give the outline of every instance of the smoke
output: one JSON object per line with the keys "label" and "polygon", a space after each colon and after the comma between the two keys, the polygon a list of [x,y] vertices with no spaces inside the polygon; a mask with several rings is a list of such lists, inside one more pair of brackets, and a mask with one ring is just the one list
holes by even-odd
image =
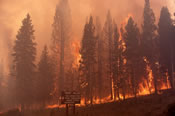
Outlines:
{"label": "smoke", "polygon": [[[8,74],[5,72],[8,72],[9,67],[9,63],[11,56],[10,58],[11,54],[10,53],[12,45],[11,46],[11,41],[12,29],[11,31],[10,26],[7,25],[4,17],[6,17],[6,16],[5,14],[2,18],[0,15],[0,59],[1,63],[0,61],[0,66],[4,66],[2,67],[4,72],[1,73]],[[5,10],[4,10],[2,5],[3,1],[0,1],[0,14],[5,13]]]}
{"label": "smoke", "polygon": [[[52,27],[53,19],[55,11],[56,5],[59,1],[60,0],[0,0],[0,59],[5,59],[9,56],[8,52],[14,42],[17,32],[21,25],[21,22],[25,17],[27,13],[31,13],[30,14],[32,18],[35,31],[36,43],[37,41],[38,47],[38,55],[40,55],[40,52],[45,44],[50,44]],[[69,0],[69,3],[71,8],[73,23],[72,21],[73,33],[73,39],[81,40],[83,29],[83,27],[89,15],[98,16],[101,18],[102,24],[105,20],[106,14],[108,10],[111,10],[112,15],[118,24],[118,25],[129,15],[127,14],[132,14],[136,22],[140,25],[142,21],[142,17],[144,4],[144,0]],[[175,11],[174,4],[175,6],[174,0],[149,0],[151,1],[151,5],[156,15],[157,20],[157,22],[160,14],[160,8],[167,5],[172,13]]]}

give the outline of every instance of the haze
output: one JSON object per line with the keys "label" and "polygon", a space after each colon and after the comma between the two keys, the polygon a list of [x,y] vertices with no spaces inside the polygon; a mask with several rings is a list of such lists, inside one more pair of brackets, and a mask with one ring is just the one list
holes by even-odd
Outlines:
{"label": "haze", "polygon": [[[51,34],[52,28],[53,18],[56,6],[56,4],[60,1],[56,0],[0,0],[0,64],[4,64],[6,72],[8,72],[8,62],[10,54],[10,49],[16,37],[17,32],[21,25],[21,21],[23,20],[27,13],[29,13],[32,17],[35,33],[36,41],[38,45],[38,57],[40,54],[40,52],[43,47],[43,45],[47,44],[50,45]],[[81,39],[83,27],[85,23],[87,18],[90,14],[94,16],[100,16],[102,23],[105,19],[106,14],[109,9],[110,9],[113,17],[119,25],[128,15],[128,14],[132,14],[134,18],[137,22],[140,25],[142,21],[142,16],[143,10],[144,0],[69,0],[69,3],[71,8],[73,23],[72,27],[73,29],[73,39],[79,40]],[[154,11],[158,20],[159,16],[160,10],[161,7],[167,5],[171,13],[175,12],[175,1],[173,0],[151,0],[151,4]]]}

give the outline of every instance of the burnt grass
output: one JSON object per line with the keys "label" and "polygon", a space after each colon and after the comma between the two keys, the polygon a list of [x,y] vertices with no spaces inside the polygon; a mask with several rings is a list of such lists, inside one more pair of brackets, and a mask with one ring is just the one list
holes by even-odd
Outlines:
{"label": "burnt grass", "polygon": [[[69,116],[175,116],[175,92],[170,90],[163,90],[165,91],[160,91],[161,94],[157,95],[153,94],[144,96],[137,97],[137,99],[133,98],[129,98],[129,99],[123,101],[119,101],[108,103],[89,106],[80,107],[76,107],[75,115],[73,115],[73,109],[71,108],[69,108]],[[29,111],[25,111],[23,114],[23,116],[66,116],[66,112],[65,108],[55,108],[53,109],[46,109]],[[16,110],[16,112],[12,110],[13,111],[10,111],[0,115],[1,116],[22,116],[20,112],[20,115]]]}

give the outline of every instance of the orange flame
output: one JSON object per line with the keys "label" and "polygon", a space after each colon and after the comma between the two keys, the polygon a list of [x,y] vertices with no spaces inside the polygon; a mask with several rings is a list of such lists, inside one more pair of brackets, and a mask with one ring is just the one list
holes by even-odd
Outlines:
{"label": "orange flame", "polygon": [[[143,80],[143,83],[140,83],[139,86],[139,90],[138,94],[139,96],[148,95],[154,92],[153,83],[153,76],[151,68],[147,65],[148,77],[148,79]],[[81,56],[79,52],[80,50],[80,41],[76,40],[77,41],[73,41],[72,44],[74,59],[73,68],[78,68],[80,64],[79,61],[81,58]],[[101,99],[99,98],[93,99],[93,104],[101,104],[106,103],[113,102],[113,100],[111,100],[111,96],[110,95]],[[125,31],[124,27],[125,27],[126,23],[127,24],[130,17],[134,17],[133,16],[132,14],[128,14],[128,15],[121,24],[121,28]],[[170,84],[168,80],[168,75],[166,76],[167,78],[167,85],[166,83],[162,83],[162,86],[158,89],[161,90],[162,90],[170,88]],[[56,104],[54,105],[49,105],[45,108],[50,108],[65,107],[65,105],[60,105]],[[81,104],[77,104],[77,106],[82,107],[80,106],[84,106],[86,105],[85,102],[85,98],[82,98],[81,100]],[[124,48],[125,50],[125,44],[122,40],[122,34],[119,30],[120,36],[120,40],[122,41],[122,45]],[[131,98],[135,96],[133,96],[128,94],[125,97],[125,99]],[[121,100],[124,99],[124,96],[121,94],[119,94]],[[112,90],[114,94],[114,92],[114,84],[112,80],[112,86],[113,90]],[[147,64],[149,63],[145,57],[144,60]],[[90,101],[86,101],[87,104],[90,104]],[[119,100],[117,97],[116,100]],[[113,99],[114,97],[114,95],[113,94]]]}
{"label": "orange flame", "polygon": [[128,14],[128,15],[121,23],[122,28],[124,29],[124,26],[127,25],[129,18],[132,17],[133,19],[133,14]]}
{"label": "orange flame", "polygon": [[80,42],[78,41],[73,41],[72,43],[73,51],[74,59],[73,68],[75,68],[79,67],[80,64],[79,61],[81,58],[81,56],[79,52],[80,50]]}

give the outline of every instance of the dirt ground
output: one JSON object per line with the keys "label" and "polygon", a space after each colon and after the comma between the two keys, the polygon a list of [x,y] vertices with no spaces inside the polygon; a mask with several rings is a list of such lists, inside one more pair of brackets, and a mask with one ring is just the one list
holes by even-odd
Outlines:
{"label": "dirt ground", "polygon": [[[89,106],[83,107],[76,107],[76,109],[75,116],[175,116],[175,114],[173,114],[175,111],[175,92],[174,92],[167,90],[162,92],[164,93],[163,94],[157,95],[151,95],[138,97],[137,99],[131,98],[124,101],[120,101],[109,103],[102,104]],[[64,108],[55,108],[53,109],[47,109],[39,110],[27,111],[23,113],[23,116],[66,116],[66,112]],[[21,113],[16,113],[19,111],[14,111],[10,113],[9,114],[10,111],[0,115],[1,116],[21,116]],[[73,109],[69,108],[69,116],[74,116],[73,113]]]}

